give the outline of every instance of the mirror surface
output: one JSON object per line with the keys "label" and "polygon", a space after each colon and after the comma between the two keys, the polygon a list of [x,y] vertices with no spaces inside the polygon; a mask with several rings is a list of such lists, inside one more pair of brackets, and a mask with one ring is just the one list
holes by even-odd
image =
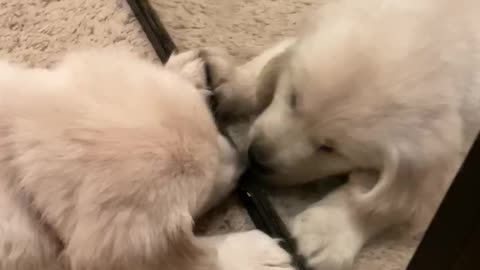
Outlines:
{"label": "mirror surface", "polygon": [[[305,19],[328,2],[337,1],[295,0],[220,1],[214,0],[149,0],[180,50],[208,47],[224,47],[237,61],[238,65],[242,65],[273,45],[301,31]],[[354,269],[361,270],[371,270],[404,269],[421,239],[421,233],[409,231],[407,226],[395,226],[379,234],[366,243],[355,260]],[[268,187],[269,197],[285,223],[290,226],[301,217],[311,217],[304,212],[314,204],[323,204],[325,195],[332,194],[342,187],[344,180],[340,177],[330,177],[294,187],[282,188]],[[205,234],[215,234],[231,231],[245,230],[254,227],[237,198],[234,196],[212,211],[197,224],[197,232]],[[342,230],[342,233],[334,231],[342,229],[342,220],[335,215],[337,206],[328,204],[324,208],[332,211],[332,215],[321,216],[322,211],[313,211],[311,215],[316,215],[318,224],[312,228],[310,237],[314,243],[310,254],[301,254],[307,257],[318,257],[324,248],[321,243],[325,241],[332,241],[334,245],[346,240],[339,236],[335,241],[328,238],[336,235],[348,234],[348,229]],[[247,133],[250,129],[250,121],[238,121],[229,127],[229,132],[246,156],[248,145]],[[378,172],[367,171],[367,180],[378,179]],[[329,224],[329,231],[321,231],[321,226]],[[361,183],[365,186],[371,189],[371,183]],[[332,223],[337,217],[340,223]],[[301,241],[299,245],[308,244]]]}

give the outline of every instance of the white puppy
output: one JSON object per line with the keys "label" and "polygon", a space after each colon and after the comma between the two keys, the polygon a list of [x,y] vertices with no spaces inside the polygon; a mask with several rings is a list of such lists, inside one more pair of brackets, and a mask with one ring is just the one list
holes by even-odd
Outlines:
{"label": "white puppy", "polygon": [[191,233],[194,219],[228,194],[234,186],[241,169],[236,152],[218,132],[200,91],[194,85],[204,88],[205,76],[198,52],[190,52],[172,57],[165,68],[146,62],[123,50],[101,49],[70,54],[53,70],[29,69],[2,62],[0,66],[0,270],[67,270],[94,270],[213,269],[264,270],[291,269],[289,255],[278,246],[276,241],[258,231],[251,231],[220,236],[197,238]]}
{"label": "white puppy", "polygon": [[345,0],[326,3],[311,23],[297,38],[283,42],[243,66],[235,67],[224,56],[213,50],[206,50],[206,59],[210,65],[218,103],[217,113],[224,121],[253,116],[248,153],[253,167],[270,183],[278,185],[294,185],[337,174],[349,174],[349,183],[297,216],[292,225],[292,230],[299,242],[300,251],[307,256],[311,265],[320,270],[349,269],[362,246],[377,233],[394,225],[410,221],[418,221],[433,214],[480,128],[480,21],[478,0],[377,0],[351,1]]}

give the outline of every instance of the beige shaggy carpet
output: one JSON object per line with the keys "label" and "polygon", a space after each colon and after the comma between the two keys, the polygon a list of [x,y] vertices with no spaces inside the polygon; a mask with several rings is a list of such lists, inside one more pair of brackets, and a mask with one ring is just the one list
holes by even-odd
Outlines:
{"label": "beige shaggy carpet", "polygon": [[[125,0],[0,0],[0,57],[37,66],[48,66],[58,60],[65,51],[80,48],[121,44],[152,60],[156,58],[150,45]],[[227,47],[239,60],[244,60],[276,41],[293,33],[303,17],[316,7],[322,4],[322,0],[156,0],[151,0],[180,49],[211,45]],[[362,252],[357,261],[355,270],[397,270],[404,269],[418,243],[418,239],[396,231],[384,234],[374,241]],[[252,228],[251,221],[233,196],[229,201],[211,213],[198,224],[198,232],[213,234]],[[287,219],[302,209],[308,202],[320,198],[320,191],[307,193],[290,190],[275,193],[274,201],[282,215]]]}

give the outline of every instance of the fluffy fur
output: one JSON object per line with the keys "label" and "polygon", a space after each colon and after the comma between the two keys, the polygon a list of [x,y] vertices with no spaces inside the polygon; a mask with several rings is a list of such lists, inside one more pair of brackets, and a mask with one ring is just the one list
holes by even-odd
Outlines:
{"label": "fluffy fur", "polygon": [[213,237],[195,238],[192,232],[193,220],[232,191],[241,169],[235,150],[218,132],[199,87],[205,87],[205,74],[198,50],[173,56],[165,67],[144,61],[122,49],[110,48],[71,53],[52,70],[23,68],[3,61],[0,65],[0,270],[43,270],[202,269],[291,269],[288,255],[277,245],[276,241],[257,231],[253,231]]}
{"label": "fluffy fur", "polygon": [[338,174],[349,174],[349,183],[297,216],[290,227],[298,240],[301,252],[308,257],[310,264],[317,269],[328,270],[349,269],[362,246],[372,237],[391,226],[413,220],[420,221],[432,215],[446,191],[480,127],[480,34],[478,30],[480,3],[475,0],[369,0],[359,1],[339,0],[326,3],[297,38],[286,41],[270,49],[244,66],[231,66],[229,60],[212,51],[206,56],[219,83],[216,93],[219,103],[217,112],[221,118],[232,121],[239,118],[253,117],[254,121],[249,133],[250,141],[248,152],[253,165],[268,182],[278,185],[295,185]]}

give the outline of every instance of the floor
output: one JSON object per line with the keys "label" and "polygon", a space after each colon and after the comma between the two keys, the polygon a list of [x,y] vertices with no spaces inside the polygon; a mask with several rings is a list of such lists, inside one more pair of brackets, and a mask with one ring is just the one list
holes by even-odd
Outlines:
{"label": "floor", "polygon": [[[65,51],[78,48],[93,47],[102,47],[114,44],[122,45],[153,61],[157,61],[154,53],[125,0],[0,0],[0,57],[12,61],[40,67],[48,67],[57,61]],[[180,49],[193,48],[201,46],[224,46],[241,62],[276,41],[293,34],[302,17],[327,0],[151,0],[166,26]],[[404,269],[419,241],[418,237],[402,234],[401,229],[383,235],[373,242],[361,253],[356,264],[355,270],[397,270]],[[198,224],[198,231],[202,233],[213,234],[229,231],[235,231],[253,228],[250,220],[233,196],[226,204],[215,210]],[[319,193],[288,190],[274,193],[273,198],[281,214],[287,219],[299,211],[309,202],[319,198]]]}

